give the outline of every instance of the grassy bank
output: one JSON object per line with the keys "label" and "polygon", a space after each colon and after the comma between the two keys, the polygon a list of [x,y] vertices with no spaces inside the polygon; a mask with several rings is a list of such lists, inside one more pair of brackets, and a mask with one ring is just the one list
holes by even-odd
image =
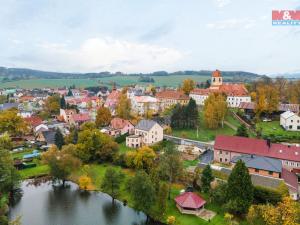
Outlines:
{"label": "grassy bank", "polygon": [[[198,137],[197,134],[197,129],[175,129],[172,131],[172,135],[179,137],[191,139],[195,140],[208,142],[209,141],[213,141],[217,135],[222,135],[220,134],[227,135],[235,135],[236,131],[230,127],[225,124],[224,123],[224,127],[220,127],[216,129],[212,129],[206,128],[204,120],[203,110],[199,114],[199,116]],[[237,127],[241,124],[237,121],[229,112],[225,120],[227,121],[234,126]]]}
{"label": "grassy bank", "polygon": [[261,131],[261,134],[263,138],[270,138],[272,141],[277,142],[282,142],[286,141],[293,142],[300,142],[300,131],[287,131],[283,129],[280,125],[279,121],[274,121],[270,122],[261,122],[256,124],[256,129],[257,131]]}

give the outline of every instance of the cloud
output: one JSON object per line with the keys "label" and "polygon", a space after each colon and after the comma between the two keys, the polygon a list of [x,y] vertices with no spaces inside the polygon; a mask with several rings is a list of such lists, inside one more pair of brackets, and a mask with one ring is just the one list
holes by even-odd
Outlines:
{"label": "cloud", "polygon": [[220,8],[222,8],[230,4],[231,4],[231,0],[215,0],[215,5]]}
{"label": "cloud", "polygon": [[212,23],[206,24],[206,27],[210,29],[232,29],[243,28],[248,29],[254,26],[256,21],[252,19],[226,19],[228,20],[219,21]]}
{"label": "cloud", "polygon": [[72,49],[65,43],[43,43],[37,44],[35,49],[29,53],[19,55],[10,59],[25,64],[22,66],[46,70],[51,70],[67,72],[86,72],[109,71],[136,72],[148,72],[158,70],[167,70],[182,58],[183,54],[179,51],[175,49],[146,44],[144,44],[109,38],[92,38],[84,41],[78,48]]}

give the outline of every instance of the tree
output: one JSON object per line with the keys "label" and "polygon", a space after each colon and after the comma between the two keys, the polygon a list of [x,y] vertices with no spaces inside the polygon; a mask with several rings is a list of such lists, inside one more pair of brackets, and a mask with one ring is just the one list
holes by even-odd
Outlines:
{"label": "tree", "polygon": [[67,96],[73,96],[73,94],[70,88],[68,90]]}
{"label": "tree", "polygon": [[64,97],[63,95],[60,99],[60,107],[61,109],[65,109],[66,107],[66,102]]}
{"label": "tree", "polygon": [[60,110],[60,96],[56,94],[52,96],[49,96],[45,102],[44,106],[44,110],[48,117],[52,115],[58,115]]}
{"label": "tree", "polygon": [[91,178],[90,177],[86,175],[83,175],[79,177],[79,185],[80,189],[85,190],[89,190],[91,188],[92,182]]}
{"label": "tree", "polygon": [[190,91],[191,91],[195,88],[195,84],[194,80],[190,79],[185,79],[184,81],[183,79],[182,89],[186,95],[189,95]]}
{"label": "tree", "polygon": [[168,190],[168,185],[165,183],[161,183],[159,187],[158,193],[157,194],[157,198],[156,202],[157,202],[156,208],[157,212],[156,213],[156,217],[159,219],[163,218],[165,214],[167,206]]}
{"label": "tree", "polygon": [[205,193],[206,193],[210,190],[211,184],[211,183],[214,179],[210,165],[207,165],[204,169],[202,173],[201,180],[202,188]]}
{"label": "tree", "polygon": [[213,93],[205,100],[204,105],[204,121],[206,126],[211,129],[215,129],[221,124],[223,128],[223,126],[224,121],[227,111],[227,103],[225,98],[222,94],[214,93]]}
{"label": "tree", "polygon": [[249,136],[247,130],[247,129],[244,123],[242,123],[238,128],[236,134],[236,136],[244,137],[248,137]]}
{"label": "tree", "polygon": [[57,129],[55,135],[55,145],[59,148],[57,149],[61,149],[64,144],[64,138],[60,130],[61,129]]}
{"label": "tree", "polygon": [[270,205],[272,204],[260,205],[252,205],[249,209],[247,216],[247,221],[252,225],[260,224],[263,225],[272,225],[276,224],[281,225],[298,225],[300,222],[300,208],[299,203],[298,203],[294,201],[289,197],[284,197],[280,203],[276,206]]}
{"label": "tree", "polygon": [[1,198],[1,194],[6,193],[12,192],[18,188],[20,183],[20,176],[18,172],[13,165],[13,161],[10,153],[7,149],[0,147],[0,191],[0,196]]}
{"label": "tree", "polygon": [[52,147],[46,152],[42,154],[42,161],[43,163],[48,165],[50,169],[50,173],[54,180],[54,181],[61,180],[63,183],[64,186],[66,180],[72,172],[76,169],[81,165],[81,161],[77,158],[75,157],[68,151],[66,146],[63,146],[62,150],[60,151],[58,150],[56,146],[55,146],[53,147]]}
{"label": "tree", "polygon": [[173,143],[170,143],[163,149],[164,153],[160,157],[159,163],[159,167],[160,173],[163,179],[167,180],[169,183],[169,193],[168,198],[170,199],[171,198],[170,193],[171,195],[171,185],[182,173],[183,169],[183,165],[180,154],[177,149],[174,145]]}
{"label": "tree", "polygon": [[151,209],[155,201],[155,189],[148,174],[143,171],[138,171],[134,177],[129,181],[130,193],[132,199],[135,207],[137,210],[142,211],[147,214],[147,218],[148,220],[148,215],[151,214]]}
{"label": "tree", "polygon": [[105,107],[100,107],[97,111],[96,120],[95,122],[97,127],[101,127],[105,126],[109,124],[112,118],[111,113],[109,109]]}
{"label": "tree", "polygon": [[126,93],[122,93],[119,100],[119,103],[118,103],[116,111],[118,116],[121,118],[126,119],[130,119],[131,104],[129,99],[127,97]]}
{"label": "tree", "polygon": [[156,157],[156,155],[153,149],[147,146],[144,146],[138,149],[134,158],[133,163],[135,167],[135,168],[140,169],[144,169],[149,172],[152,167],[154,163],[154,161]]}
{"label": "tree", "polygon": [[0,134],[7,132],[9,135],[14,136],[18,136],[23,134],[27,132],[28,131],[28,127],[26,123],[23,118],[18,115],[18,113],[17,109],[10,109],[8,110],[0,111]]}
{"label": "tree", "polygon": [[114,202],[114,200],[119,194],[120,190],[120,186],[122,181],[124,177],[124,174],[120,171],[118,171],[112,168],[112,167],[108,167],[106,171],[104,177],[101,187],[103,191],[104,192],[108,194],[112,197],[112,201]]}
{"label": "tree", "polygon": [[228,179],[227,196],[227,206],[230,212],[237,214],[243,214],[247,212],[253,200],[253,187],[249,173],[248,169],[243,161],[239,160],[234,167]]}
{"label": "tree", "polygon": [[76,155],[80,158],[85,162],[98,160],[99,161],[105,161],[112,160],[114,156],[118,151],[118,144],[112,140],[110,136],[107,135],[102,133],[97,129],[87,129],[80,131],[78,134],[78,143],[76,146]]}

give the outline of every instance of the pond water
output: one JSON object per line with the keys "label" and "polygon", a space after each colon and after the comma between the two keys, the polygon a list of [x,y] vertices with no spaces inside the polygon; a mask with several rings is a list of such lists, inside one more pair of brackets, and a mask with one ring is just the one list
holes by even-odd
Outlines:
{"label": "pond water", "polygon": [[[34,186],[27,181],[22,183],[23,196],[18,202],[11,206],[8,218],[13,219],[20,215],[21,217],[22,225],[142,225],[146,224],[146,217],[144,213],[136,211],[128,206],[124,206],[121,202],[117,201],[113,204],[110,196],[100,192],[81,192],[76,184],[69,182],[67,183],[67,187],[54,186],[49,182],[40,184],[39,186]],[[158,224],[153,222],[150,224]]]}

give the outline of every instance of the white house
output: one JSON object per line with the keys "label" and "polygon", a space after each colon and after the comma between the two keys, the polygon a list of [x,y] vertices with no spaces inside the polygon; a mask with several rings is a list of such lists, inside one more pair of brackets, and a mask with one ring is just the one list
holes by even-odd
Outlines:
{"label": "white house", "polygon": [[285,130],[294,131],[300,131],[300,117],[296,114],[290,111],[286,111],[280,115],[280,124]]}
{"label": "white house", "polygon": [[141,120],[137,125],[135,128],[134,135],[133,135],[126,137],[126,146],[136,148],[140,147],[144,145],[150,145],[154,144],[163,140],[163,128],[156,122],[152,120]]}
{"label": "white house", "polygon": [[154,113],[158,112],[160,107],[159,102],[157,98],[151,96],[147,96],[143,95],[144,96],[133,96],[131,99],[131,104],[132,110],[140,115],[144,115],[147,111],[151,111]]}

